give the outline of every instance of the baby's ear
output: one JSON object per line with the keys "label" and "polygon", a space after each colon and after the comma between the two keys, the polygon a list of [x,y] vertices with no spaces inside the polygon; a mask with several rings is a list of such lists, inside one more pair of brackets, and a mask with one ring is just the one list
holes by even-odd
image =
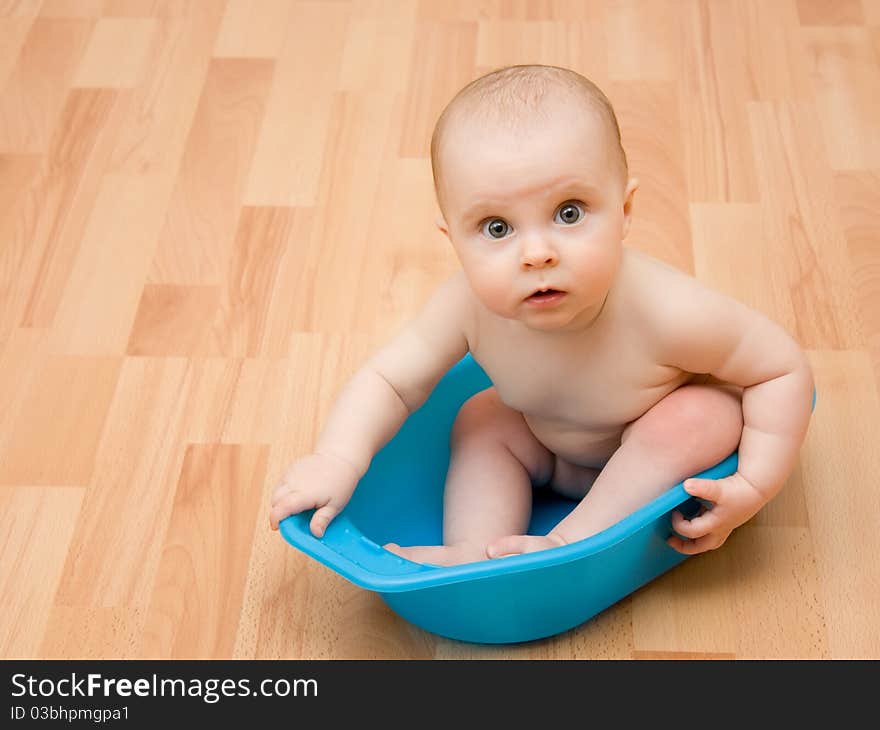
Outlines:
{"label": "baby's ear", "polygon": [[623,239],[628,233],[632,217],[633,203],[634,195],[639,186],[639,180],[635,178],[630,178],[624,192],[624,202],[623,204],[624,218]]}

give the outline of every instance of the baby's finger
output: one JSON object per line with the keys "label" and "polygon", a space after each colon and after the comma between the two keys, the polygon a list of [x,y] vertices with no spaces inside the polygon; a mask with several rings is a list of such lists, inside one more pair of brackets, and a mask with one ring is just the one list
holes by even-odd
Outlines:
{"label": "baby's finger", "polygon": [[316,510],[310,522],[310,529],[313,535],[318,538],[322,538],[329,524],[342,509],[331,501],[329,503]]}
{"label": "baby's finger", "polygon": [[271,507],[270,514],[270,522],[272,529],[277,529],[280,521],[293,514],[297,514],[305,510],[316,507],[314,497],[295,491],[290,491]]}
{"label": "baby's finger", "polygon": [[691,495],[710,502],[715,503],[720,501],[722,493],[722,489],[721,480],[703,479],[687,479],[683,485],[686,491]]}
{"label": "baby's finger", "polygon": [[694,539],[702,537],[706,535],[718,526],[719,521],[716,515],[712,511],[708,511],[690,520],[685,519],[679,511],[675,511],[672,516],[672,526],[676,533],[683,537]]}
{"label": "baby's finger", "polygon": [[273,490],[271,498],[271,505],[275,505],[282,497],[295,488],[289,482],[282,482]]}
{"label": "baby's finger", "polygon": [[724,541],[724,539],[720,539],[715,535],[711,533],[695,540],[684,540],[676,536],[672,536],[667,540],[667,544],[674,549],[679,552],[686,555],[695,555],[719,547]]}

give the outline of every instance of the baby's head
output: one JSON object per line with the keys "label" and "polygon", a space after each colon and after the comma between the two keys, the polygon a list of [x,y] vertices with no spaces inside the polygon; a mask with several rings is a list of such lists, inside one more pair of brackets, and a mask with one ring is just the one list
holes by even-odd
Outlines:
{"label": "baby's head", "polygon": [[[437,225],[451,241],[473,290],[486,307],[498,314],[541,330],[573,330],[591,324],[600,310],[620,263],[621,243],[628,230],[633,195],[639,183],[630,177],[615,115],[605,95],[586,78],[570,70],[549,66],[516,66],[499,69],[468,84],[452,99],[439,118],[432,137],[431,150],[435,189],[442,216]],[[544,286],[567,292],[553,307],[524,300]]]}

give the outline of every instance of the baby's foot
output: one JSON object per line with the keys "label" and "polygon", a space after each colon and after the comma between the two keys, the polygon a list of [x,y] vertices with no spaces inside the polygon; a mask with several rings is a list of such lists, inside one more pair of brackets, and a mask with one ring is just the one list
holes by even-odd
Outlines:
{"label": "baby's foot", "polygon": [[388,551],[414,562],[445,566],[488,560],[485,549],[464,543],[448,546],[422,546],[402,547],[395,543],[389,543],[382,546]]}

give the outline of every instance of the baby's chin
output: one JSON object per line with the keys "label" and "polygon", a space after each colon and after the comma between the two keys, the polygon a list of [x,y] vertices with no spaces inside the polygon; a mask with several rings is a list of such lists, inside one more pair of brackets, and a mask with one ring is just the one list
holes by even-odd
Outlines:
{"label": "baby's chin", "polygon": [[[515,319],[531,330],[545,332],[575,332],[589,327],[596,322],[601,311],[601,303],[598,312],[594,304],[587,309],[573,307],[574,302],[569,302],[569,307],[563,306],[554,310],[537,311],[519,310],[512,319]],[[604,295],[600,301],[604,301]]]}
{"label": "baby's chin", "polygon": [[573,319],[570,315],[550,317],[541,315],[540,317],[528,316],[522,316],[514,318],[529,329],[540,332],[563,332],[570,329],[573,323]]}
{"label": "baby's chin", "polygon": [[519,322],[527,328],[532,330],[546,332],[561,331],[571,324],[576,314],[564,308],[560,308],[553,311],[530,311],[525,305],[501,315],[508,319]]}
{"label": "baby's chin", "polygon": [[566,300],[556,307],[544,309],[534,309],[524,302],[518,301],[502,301],[502,297],[488,297],[484,295],[477,297],[485,308],[500,318],[519,323],[529,329],[539,332],[560,332],[580,329],[579,320],[585,319],[585,313],[572,297],[572,293],[566,293]]}

